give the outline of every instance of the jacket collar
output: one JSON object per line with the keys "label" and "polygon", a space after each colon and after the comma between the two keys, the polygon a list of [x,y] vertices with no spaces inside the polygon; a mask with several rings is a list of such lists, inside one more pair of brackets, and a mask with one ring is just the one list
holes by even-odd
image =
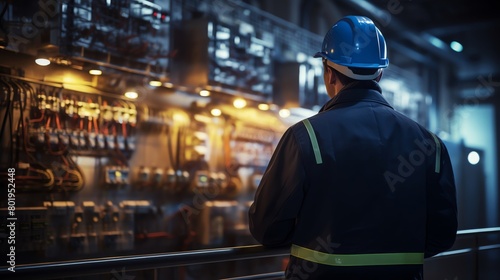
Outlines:
{"label": "jacket collar", "polygon": [[378,84],[374,81],[357,81],[346,86],[335,96],[323,105],[319,112],[325,111],[331,109],[337,105],[343,103],[356,103],[361,101],[374,102],[393,108],[385,99],[382,95],[382,90]]}

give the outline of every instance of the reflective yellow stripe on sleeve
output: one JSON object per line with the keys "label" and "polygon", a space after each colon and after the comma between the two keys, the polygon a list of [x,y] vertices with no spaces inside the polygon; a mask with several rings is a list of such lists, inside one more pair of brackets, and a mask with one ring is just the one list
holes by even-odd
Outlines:
{"label": "reflective yellow stripe on sleeve", "polygon": [[432,132],[431,134],[434,139],[436,146],[436,154],[435,169],[435,173],[440,173],[440,165],[441,159],[440,161],[441,155],[441,145],[439,140],[436,135],[435,136]]}
{"label": "reflective yellow stripe on sleeve", "polygon": [[291,250],[291,255],[311,262],[333,266],[373,266],[380,265],[412,265],[423,264],[424,257],[424,253],[388,253],[366,254],[330,254],[313,250],[296,245],[292,245]]}
{"label": "reflective yellow stripe on sleeve", "polygon": [[313,128],[309,120],[307,119],[305,119],[301,122],[303,122],[305,126],[309,136],[312,146],[315,157],[316,163],[318,164],[322,164],[322,159],[320,150],[315,133]]}

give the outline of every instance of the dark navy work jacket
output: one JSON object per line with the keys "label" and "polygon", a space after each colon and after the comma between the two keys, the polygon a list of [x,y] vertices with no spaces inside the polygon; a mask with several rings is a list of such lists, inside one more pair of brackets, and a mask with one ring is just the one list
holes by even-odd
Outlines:
{"label": "dark navy work jacket", "polygon": [[[424,253],[427,258],[448,249],[454,244],[457,228],[456,194],[453,172],[447,149],[442,141],[419,124],[393,109],[383,97],[379,85],[373,81],[363,81],[348,85],[324,105],[318,114],[307,119],[313,132],[308,132],[304,121],[292,126],[285,132],[276,148],[260,183],[249,211],[250,230],[255,239],[266,246],[298,246],[319,252],[333,254]],[[400,265],[339,266],[312,262],[295,256],[292,252],[286,272],[287,279],[422,279],[422,264]]]}

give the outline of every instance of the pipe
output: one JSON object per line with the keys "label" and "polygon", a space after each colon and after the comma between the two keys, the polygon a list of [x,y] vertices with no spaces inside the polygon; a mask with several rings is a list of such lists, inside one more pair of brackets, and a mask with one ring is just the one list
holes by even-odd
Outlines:
{"label": "pipe", "polygon": [[[404,11],[404,4],[401,4],[400,9],[391,13],[390,7],[386,10],[380,8],[367,1],[361,1],[341,0],[346,4],[355,9],[360,10],[364,13],[369,14],[372,19],[384,27],[389,29],[397,34],[398,34],[397,39],[406,39],[416,46],[423,48],[433,54],[455,65],[464,66],[465,60],[462,55],[443,48],[439,47],[432,43],[432,40],[439,39],[427,32],[418,32],[407,26],[393,16]],[[423,63],[427,61],[419,61]]]}

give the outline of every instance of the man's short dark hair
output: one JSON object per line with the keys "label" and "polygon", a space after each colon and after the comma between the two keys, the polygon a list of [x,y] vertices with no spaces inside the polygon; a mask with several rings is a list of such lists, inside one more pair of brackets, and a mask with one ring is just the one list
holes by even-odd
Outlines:
{"label": "man's short dark hair", "polygon": [[[328,67],[333,71],[335,71],[335,73],[342,84],[345,85],[358,81],[358,80],[349,77],[341,73],[337,70],[330,66],[324,62],[324,67]],[[378,70],[377,68],[363,68],[349,67],[349,68],[354,74],[363,75],[371,75],[375,74]],[[372,80],[378,80],[378,75],[377,77]]]}

